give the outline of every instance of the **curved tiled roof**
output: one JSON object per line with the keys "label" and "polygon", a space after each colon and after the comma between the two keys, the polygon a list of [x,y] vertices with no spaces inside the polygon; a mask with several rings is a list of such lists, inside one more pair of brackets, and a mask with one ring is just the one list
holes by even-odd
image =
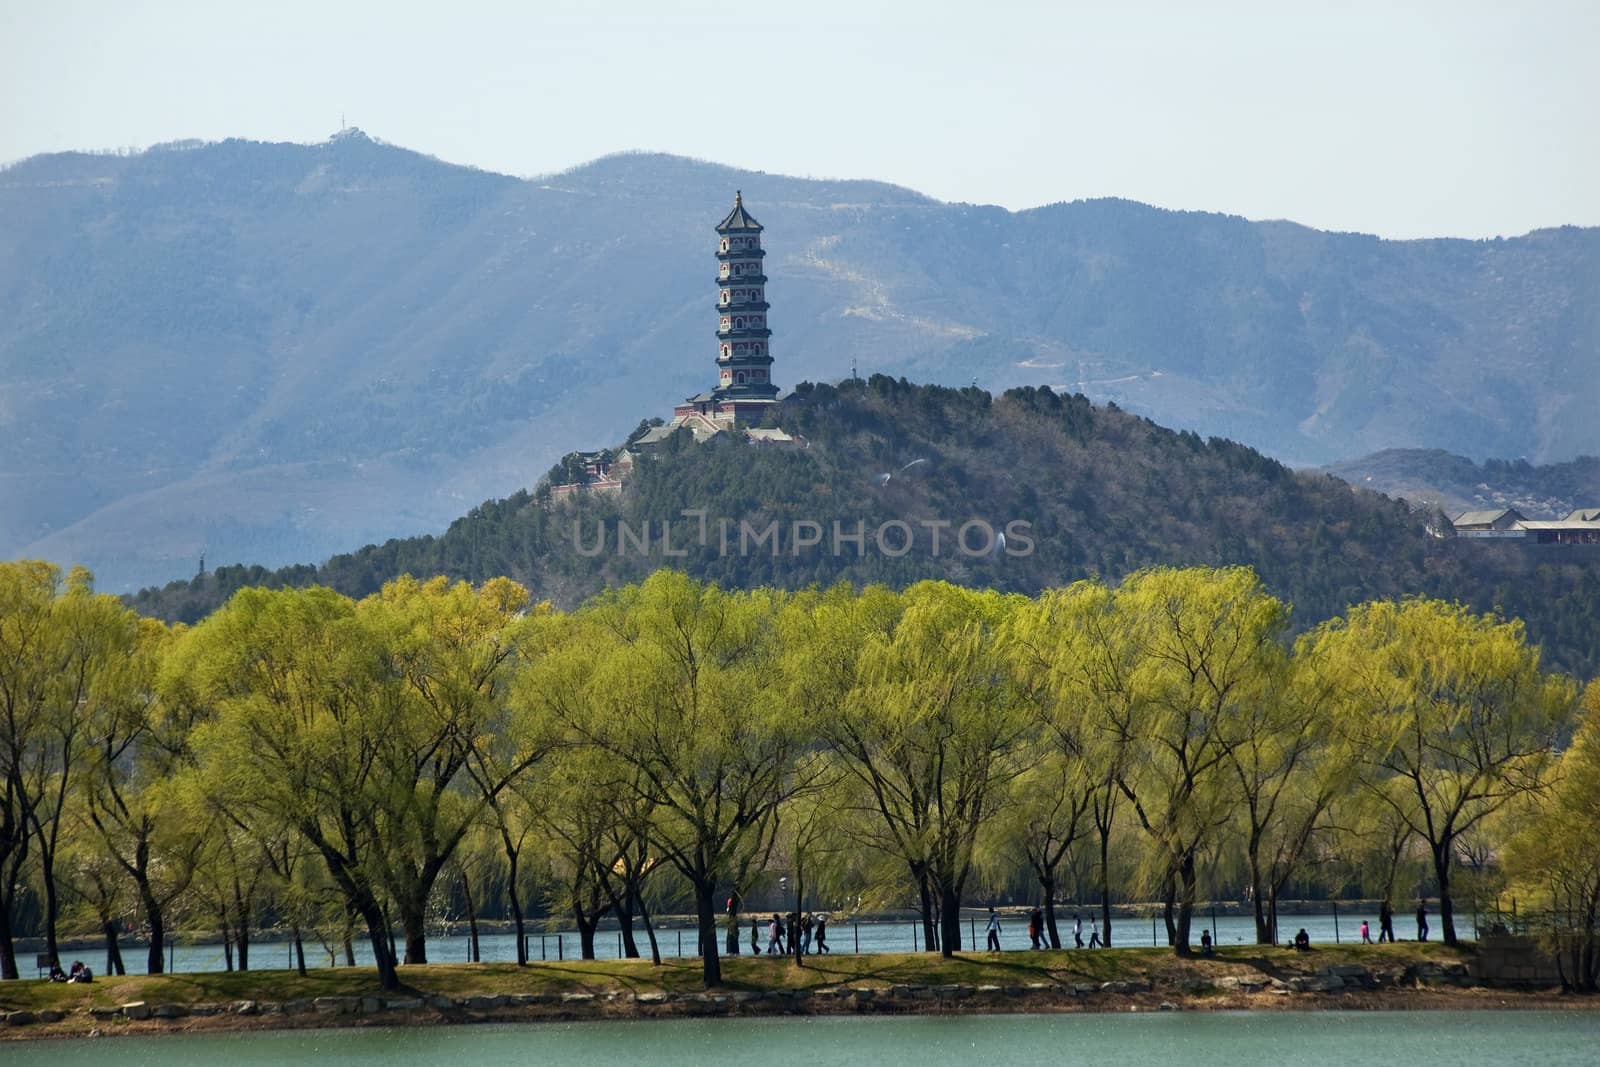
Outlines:
{"label": "curved tiled roof", "polygon": [[733,208],[730,212],[715,228],[718,233],[725,233],[737,231],[761,231],[763,228],[759,222],[745,210],[742,204],[742,192],[737,190]]}

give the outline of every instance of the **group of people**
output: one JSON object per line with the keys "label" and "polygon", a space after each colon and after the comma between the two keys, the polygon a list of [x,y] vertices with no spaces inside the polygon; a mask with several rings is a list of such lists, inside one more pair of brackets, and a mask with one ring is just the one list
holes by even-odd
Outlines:
{"label": "group of people", "polygon": [[69,972],[63,972],[58,961],[52,963],[49,978],[50,982],[71,983],[88,983],[93,981],[93,975],[91,969],[81,961],[74,961]]}
{"label": "group of people", "polygon": [[[828,918],[826,914],[818,915],[808,912],[798,916],[791,912],[786,918],[774,913],[766,923],[767,955],[787,955],[797,947],[799,955],[827,953],[831,952],[826,940]],[[761,954],[760,939],[763,924],[759,918],[752,918],[751,931],[751,950],[753,954]]]}
{"label": "group of people", "polygon": [[[1379,929],[1378,943],[1387,942],[1393,943],[1397,940],[1393,927],[1393,913],[1389,901],[1385,900],[1380,904],[1379,915]],[[1421,900],[1416,910],[1417,938],[1419,942],[1426,942],[1431,930],[1428,920],[1426,901]],[[1367,921],[1363,920],[1360,927],[1361,942],[1367,944],[1372,944],[1371,929]]]}
{"label": "group of people", "polygon": [[[1042,950],[1050,947],[1043,908],[1035,907],[1030,910],[1028,918],[1028,932],[1031,950]],[[1000,941],[1001,923],[996,909],[992,905],[989,909],[987,928],[987,947],[989,951],[1001,951]],[[1073,918],[1073,935],[1075,946],[1080,949],[1086,947],[1083,935],[1083,923],[1080,915],[1075,914]],[[1091,931],[1087,947],[1092,948],[1102,947],[1099,929],[1091,923]]]}

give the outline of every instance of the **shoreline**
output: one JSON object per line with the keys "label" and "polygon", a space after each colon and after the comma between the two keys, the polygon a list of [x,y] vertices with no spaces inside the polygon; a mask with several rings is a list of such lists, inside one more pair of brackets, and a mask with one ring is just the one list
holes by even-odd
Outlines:
{"label": "shoreline", "polygon": [[[708,992],[698,987],[698,960],[652,967],[647,961],[586,961],[518,968],[514,965],[437,965],[402,970],[403,991],[378,993],[370,969],[342,969],[333,981],[301,979],[292,972],[251,972],[220,976],[136,976],[78,986],[26,981],[0,984],[0,1041],[359,1026],[417,1026],[812,1015],[1009,1014],[1193,1011],[1600,1010],[1600,998],[1571,994],[1523,981],[1520,988],[1483,978],[1477,951],[1428,945],[1304,953],[1256,948],[1225,950],[1214,957],[1179,960],[1164,949],[957,954],[951,961],[925,955],[812,957],[805,968],[788,961],[745,959],[725,969],[726,986]],[[258,995],[275,990],[294,995],[275,998]]]}

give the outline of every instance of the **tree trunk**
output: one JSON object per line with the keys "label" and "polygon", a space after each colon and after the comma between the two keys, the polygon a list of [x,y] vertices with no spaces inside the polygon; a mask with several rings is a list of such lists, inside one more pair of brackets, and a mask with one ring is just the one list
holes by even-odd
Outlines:
{"label": "tree trunk", "polygon": [[107,977],[126,974],[125,967],[120,950],[119,937],[115,921],[109,918],[102,921],[102,927],[106,944],[106,956],[105,973]]}
{"label": "tree trunk", "polygon": [[1443,943],[1454,948],[1458,943],[1454,922],[1454,914],[1450,888],[1450,864],[1454,841],[1447,839],[1432,849],[1440,897],[1439,916]]}
{"label": "tree trunk", "polygon": [[1169,946],[1175,946],[1177,942],[1177,925],[1175,917],[1176,889],[1176,877],[1173,873],[1169,872],[1163,884],[1163,918]]}
{"label": "tree trunk", "polygon": [[427,965],[425,914],[425,908],[407,907],[403,909],[402,919],[405,941],[404,965]]}
{"label": "tree trunk", "polygon": [[713,898],[716,886],[708,879],[702,878],[696,880],[694,887],[698,922],[699,944],[703,947],[702,956],[703,986],[708,989],[720,986],[722,982],[719,956],[716,939],[716,918]]}
{"label": "tree trunk", "polygon": [[225,920],[220,927],[220,935],[224,953],[225,971],[231,973],[234,969],[234,947],[233,936],[228,925]]}
{"label": "tree trunk", "polygon": [[1175,955],[1182,957],[1191,956],[1190,936],[1194,909],[1197,896],[1197,876],[1195,855],[1192,851],[1185,854],[1179,868],[1176,888],[1178,892],[1176,925],[1174,931],[1173,946]]}
{"label": "tree trunk", "polygon": [[306,973],[305,955],[301,928],[296,924],[293,928],[293,944],[296,962],[295,968],[298,975],[304,977]]}
{"label": "tree trunk", "polygon": [[237,903],[238,917],[236,933],[238,970],[242,972],[249,972],[250,927],[252,916],[248,901],[241,896]]}
{"label": "tree trunk", "polygon": [[960,891],[949,879],[943,879],[940,885],[940,951],[943,958],[950,959],[961,946],[960,917]]}
{"label": "tree trunk", "polygon": [[916,875],[918,887],[923,931],[923,951],[932,952],[938,951],[938,942],[934,914],[934,902],[925,871],[919,871]]}
{"label": "tree trunk", "polygon": [[1109,899],[1109,847],[1110,827],[1109,818],[1102,827],[1097,821],[1100,850],[1100,860],[1099,871],[1100,903],[1103,947],[1108,948],[1112,947],[1112,920]]}
{"label": "tree trunk", "polygon": [[1262,878],[1260,874],[1258,857],[1253,851],[1249,859],[1251,891],[1255,925],[1256,945],[1274,945],[1274,931],[1267,912],[1267,898],[1269,894],[1263,892]]}
{"label": "tree trunk", "polygon": [[634,934],[633,923],[634,912],[637,905],[637,892],[631,885],[624,892],[623,907],[616,909],[622,942],[624,958],[641,958]]}
{"label": "tree trunk", "polygon": [[481,956],[479,936],[475,905],[470,886],[470,882],[464,869],[461,873],[464,900],[467,911],[469,930],[469,946],[468,951],[469,961],[474,963],[481,962]]}
{"label": "tree trunk", "polygon": [[1055,881],[1053,876],[1041,875],[1040,881],[1044,897],[1044,913],[1048,938],[1053,949],[1058,949],[1062,947],[1057,925],[1054,900],[1055,892]]}
{"label": "tree trunk", "polygon": [[147,974],[163,974],[165,966],[165,936],[164,919],[161,906],[150,887],[147,878],[140,877],[137,881],[136,885],[150,932],[147,960]]}
{"label": "tree trunk", "polygon": [[805,937],[803,931],[804,910],[803,903],[805,898],[803,878],[797,873],[795,879],[795,906],[793,931],[790,938],[789,951],[797,966],[804,967],[804,957]]}
{"label": "tree trunk", "polygon": [[378,973],[380,990],[387,992],[400,989],[395,959],[392,934],[382,910],[368,892],[362,895],[366,898],[357,902],[356,909],[367,925]]}
{"label": "tree trunk", "polygon": [[661,958],[656,935],[647,906],[641,896],[639,900],[639,909],[641,920],[644,925],[647,937],[651,950],[652,965],[661,966]]}
{"label": "tree trunk", "polygon": [[17,966],[14,940],[11,922],[10,909],[12,895],[8,892],[0,900],[0,980],[20,980]]}
{"label": "tree trunk", "polygon": [[599,918],[599,912],[591,919],[586,917],[584,910],[580,907],[574,906],[573,913],[580,937],[580,958],[584,960],[592,960],[596,959],[595,950],[595,936]]}
{"label": "tree trunk", "polygon": [[45,852],[41,847],[41,855],[47,861],[40,864],[40,872],[45,892],[45,930],[46,950],[53,965],[60,966],[57,928],[59,913],[59,903],[53,864],[54,854]]}

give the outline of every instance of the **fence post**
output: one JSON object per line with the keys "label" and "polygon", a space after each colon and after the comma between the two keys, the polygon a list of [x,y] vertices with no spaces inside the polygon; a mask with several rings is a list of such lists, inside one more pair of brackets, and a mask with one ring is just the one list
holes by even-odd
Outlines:
{"label": "fence post", "polygon": [[859,939],[859,922],[854,920],[853,925],[855,948],[855,954],[860,954]]}
{"label": "fence post", "polygon": [[1335,936],[1336,944],[1341,943],[1337,903],[1336,899],[1332,903],[1332,908],[1335,931]]}
{"label": "fence post", "polygon": [[1152,947],[1158,947],[1157,934],[1157,921],[1154,913],[1152,916]]}
{"label": "fence post", "polygon": [[919,944],[917,923],[913,921],[913,951],[916,952],[920,951]]}
{"label": "fence post", "polygon": [[681,928],[676,932],[677,942],[677,954],[680,958],[683,956],[682,947],[682,933]]}
{"label": "fence post", "polygon": [[558,961],[564,960],[564,934],[558,934]]}

